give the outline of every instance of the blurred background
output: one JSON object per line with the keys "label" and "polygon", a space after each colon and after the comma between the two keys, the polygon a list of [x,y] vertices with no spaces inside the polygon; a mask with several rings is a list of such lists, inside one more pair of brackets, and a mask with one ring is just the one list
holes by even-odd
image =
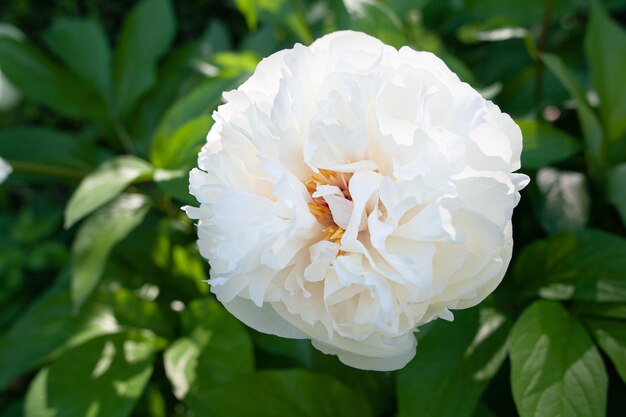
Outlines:
{"label": "blurred background", "polygon": [[[417,416],[619,416],[626,408],[626,110],[626,0],[241,0],[217,1],[121,0],[3,0],[0,6],[0,155],[14,170],[0,187],[0,417],[105,416]],[[454,323],[432,323],[419,333],[418,357],[402,371],[382,373],[354,370],[313,349],[308,341],[285,340],[255,332],[231,317],[211,296],[206,282],[209,267],[197,252],[194,227],[179,207],[195,203],[187,191],[187,175],[212,123],[210,114],[221,101],[221,93],[240,85],[264,56],[343,28],[364,31],[395,47],[407,46],[436,53],[463,79],[517,120],[524,134],[523,171],[533,178],[514,216],[515,256],[504,283],[483,305],[457,314]],[[534,314],[564,326],[538,325],[528,330]],[[545,367],[547,376],[531,384],[528,379]],[[534,394],[561,399],[546,406]],[[522,328],[537,338],[518,339]],[[540,308],[527,309],[541,298]],[[541,345],[544,336],[553,344]]]}

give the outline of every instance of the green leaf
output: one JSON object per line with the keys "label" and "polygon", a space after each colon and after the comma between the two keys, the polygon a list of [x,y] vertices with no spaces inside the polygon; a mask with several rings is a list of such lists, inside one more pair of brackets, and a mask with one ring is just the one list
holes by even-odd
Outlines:
{"label": "green leaf", "polygon": [[0,155],[7,160],[20,167],[24,166],[33,168],[58,170],[70,176],[81,178],[84,174],[93,168],[98,151],[84,139],[68,133],[51,130],[43,127],[17,127],[0,130]]}
{"label": "green leaf", "polygon": [[173,387],[173,392],[176,398],[181,399],[185,397],[191,385],[196,380],[196,371],[200,350],[196,342],[188,338],[182,338],[177,340],[168,347],[163,356],[165,372]]}
{"label": "green leaf", "polygon": [[420,330],[416,356],[405,368],[398,371],[397,375],[398,417],[405,417],[418,415],[439,416],[471,417],[487,384],[499,368],[506,355],[505,344],[509,328],[504,316],[493,312],[483,311],[480,318],[477,308],[464,311],[456,311],[453,323],[438,321]]}
{"label": "green leaf", "polygon": [[303,370],[284,370],[280,371],[263,371],[241,377],[229,382],[208,386],[204,390],[191,391],[185,401],[196,415],[219,417],[291,417],[295,416],[310,417],[371,417],[372,413],[364,399],[342,383],[325,375],[316,374]]}
{"label": "green leaf", "polygon": [[188,168],[187,164],[194,165],[198,154],[190,151],[203,143],[211,125],[210,113],[222,102],[222,92],[232,89],[240,83],[241,78],[213,78],[202,83],[191,92],[177,101],[169,108],[158,127],[154,136],[150,156],[151,161],[156,167],[170,169]]}
{"label": "green leaf", "polygon": [[206,141],[206,137],[209,130],[213,123],[212,115],[206,114],[189,121],[180,127],[169,137],[153,143],[151,155],[153,155],[152,162],[160,168],[176,170],[177,169],[183,169],[185,178],[187,179],[189,167],[193,166],[197,160],[199,151]]}
{"label": "green leaf", "polygon": [[623,191],[626,190],[626,163],[621,164],[616,166],[610,171],[608,176],[607,193],[608,201],[616,207],[623,223],[626,227],[626,193]]}
{"label": "green leaf", "polygon": [[582,325],[573,319],[569,313],[559,304],[554,302],[538,301],[529,307],[519,318],[511,332],[510,339],[511,381],[514,400],[521,417],[539,416],[546,417],[605,417],[608,379],[601,356]]}
{"label": "green leaf", "polygon": [[289,339],[256,331],[252,331],[252,338],[256,347],[270,354],[280,356],[291,359],[297,364],[304,367],[310,367],[313,362],[313,353],[314,349],[311,345],[310,339]]}
{"label": "green leaf", "polygon": [[141,222],[148,211],[149,207],[148,198],[140,194],[123,194],[112,202],[98,210],[83,223],[77,233],[72,249],[72,276],[71,287],[72,297],[75,307],[80,307],[99,282],[107,259],[112,248],[129,233]]}
{"label": "green leaf", "polygon": [[99,306],[102,311],[109,310],[115,318],[115,321],[120,328],[139,329],[147,329],[157,335],[166,339],[172,338],[174,333],[174,319],[168,314],[169,310],[165,310],[155,301],[141,297],[135,293],[128,289],[117,286],[111,286],[111,288],[106,288],[96,294],[92,302],[94,305]]}
{"label": "green leaf", "polygon": [[626,382],[626,322],[622,321],[602,320],[586,320],[601,348],[610,358],[623,381]]}
{"label": "green leaf", "polygon": [[114,199],[129,185],[135,181],[151,174],[152,168],[148,162],[134,156],[124,155],[107,160],[83,180],[69,201],[65,211],[65,227],[68,228],[87,215]]}
{"label": "green leaf", "polygon": [[626,66],[626,32],[614,21],[609,17],[602,7],[600,1],[594,1],[585,39],[585,51],[591,74],[592,80],[600,100],[600,109],[599,113],[608,142],[615,141],[623,138],[626,133],[626,84],[621,82]]}
{"label": "green leaf", "polygon": [[159,67],[157,75],[157,80],[154,86],[141,100],[128,124],[131,136],[134,140],[133,145],[140,150],[142,155],[148,154],[154,132],[161,120],[166,110],[179,97],[182,87],[187,87],[186,83],[194,74],[193,61],[199,54],[199,46],[195,43],[188,43],[169,52],[163,62]]}
{"label": "green leaf", "polygon": [[537,241],[526,247],[518,257],[514,267],[514,278],[523,289],[523,293],[527,295],[539,294],[543,298],[558,300],[565,300],[569,299],[585,301],[618,302],[626,302],[626,281],[623,274],[626,269],[626,239],[594,229],[580,229],[580,230],[561,233],[544,240]]}
{"label": "green leaf", "polygon": [[181,318],[183,326],[183,333],[196,343],[200,351],[196,372],[203,377],[196,385],[204,386],[204,384],[212,385],[216,382],[222,382],[253,371],[254,367],[253,346],[249,336],[242,324],[225,310],[217,301],[205,298],[192,301],[186,307]]}
{"label": "green leaf", "polygon": [[154,340],[146,334],[130,333],[102,336],[91,340],[66,352],[61,358],[48,367],[41,370],[30,385],[26,398],[25,409],[25,417],[125,417],[129,415],[141,395],[152,372],[155,346]]}
{"label": "green leaf", "polygon": [[111,71],[111,51],[105,34],[99,23],[93,20],[81,19],[65,19],[57,19],[50,29],[44,33],[43,37],[46,44],[73,72],[94,86],[101,96],[110,107],[113,103],[112,76]]}
{"label": "green leaf", "polygon": [[546,66],[558,79],[568,91],[576,102],[578,115],[582,131],[584,135],[585,139],[587,159],[590,165],[590,169],[594,171],[602,168],[604,160],[603,149],[604,134],[600,123],[588,102],[586,98],[584,89],[558,57],[550,54],[542,54],[541,59]]}
{"label": "green leaf", "polygon": [[95,97],[96,93],[89,85],[58,66],[39,50],[30,44],[5,37],[0,37],[0,67],[9,80],[28,98],[46,106],[62,115],[72,118],[88,118],[94,120],[100,120],[106,118],[106,112],[104,108]]}
{"label": "green leaf", "polygon": [[4,387],[14,378],[31,369],[46,357],[62,350],[68,346],[75,345],[83,341],[107,332],[106,320],[95,320],[96,315],[103,318],[105,314],[95,314],[98,310],[91,304],[82,310],[80,315],[76,315],[73,309],[69,293],[61,293],[56,290],[47,292],[40,298],[13,324],[9,330],[0,336],[0,390]]}
{"label": "green leaf", "polygon": [[170,2],[166,0],[141,0],[131,11],[125,20],[116,50],[114,75],[118,107],[123,116],[128,115],[142,95],[153,86],[156,80],[156,65],[158,61],[168,50],[175,36],[176,24],[175,17]]}
{"label": "green leaf", "polygon": [[350,24],[350,28],[357,31],[362,31],[379,39],[386,44],[399,48],[408,44],[404,31],[401,19],[389,7],[382,3],[374,2],[364,2],[359,5],[360,11],[354,14],[354,18]]}
{"label": "green leaf", "polygon": [[626,321],[626,304],[620,303],[606,303],[584,302],[576,302],[572,304],[571,311],[577,316],[583,315],[584,317],[614,320],[612,319]]}
{"label": "green leaf", "polygon": [[536,169],[563,161],[571,157],[580,151],[582,147],[580,143],[573,137],[547,123],[534,120],[522,119],[517,119],[516,122],[522,131],[523,139],[522,166],[526,169]]}
{"label": "green leaf", "polygon": [[237,8],[244,16],[249,30],[255,31],[257,27],[257,0],[235,0],[235,4]]}

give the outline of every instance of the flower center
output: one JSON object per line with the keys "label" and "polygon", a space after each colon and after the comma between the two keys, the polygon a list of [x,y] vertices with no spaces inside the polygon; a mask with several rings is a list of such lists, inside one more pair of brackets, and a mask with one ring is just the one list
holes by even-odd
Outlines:
{"label": "flower center", "polygon": [[348,185],[351,174],[339,173],[328,170],[320,169],[318,174],[313,174],[310,180],[305,183],[307,189],[311,195],[312,201],[308,204],[310,211],[320,223],[326,226],[322,231],[326,233],[324,239],[333,242],[339,241],[342,237],[351,211],[352,199],[349,190]]}

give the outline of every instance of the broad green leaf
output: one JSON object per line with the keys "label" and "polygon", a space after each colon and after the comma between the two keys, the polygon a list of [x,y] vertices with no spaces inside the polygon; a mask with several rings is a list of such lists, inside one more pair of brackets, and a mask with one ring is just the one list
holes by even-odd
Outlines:
{"label": "broad green leaf", "polygon": [[96,316],[105,319],[105,314],[95,314],[96,310],[93,305],[86,306],[79,315],[75,314],[69,294],[56,291],[49,291],[34,303],[11,327],[8,331],[0,336],[0,390],[4,387],[14,378],[31,369],[49,355],[54,354],[68,345],[74,345],[88,339],[107,332],[106,320],[96,320]]}
{"label": "broad green leaf", "polygon": [[141,0],[130,12],[125,20],[116,50],[114,75],[118,107],[123,116],[128,115],[140,97],[153,86],[156,80],[156,65],[158,61],[168,50],[175,36],[176,22],[170,2],[166,0]]}
{"label": "broad green leaf", "polygon": [[416,357],[405,367],[397,372],[398,417],[421,415],[435,417],[440,416],[471,417],[487,384],[499,368],[506,355],[505,344],[509,328],[504,316],[483,310],[481,318],[477,309],[454,312],[455,320],[451,323],[438,321],[419,331]]}
{"label": "broad green leaf", "polygon": [[42,127],[17,127],[0,130],[0,154],[5,159],[16,165],[16,169],[22,168],[30,168],[34,172],[43,172],[50,170],[64,174],[71,177],[81,178],[87,172],[93,168],[98,151],[84,139],[69,133],[61,132]]}
{"label": "broad green leaf", "polygon": [[526,247],[518,257],[514,267],[514,277],[525,295],[539,295],[544,298],[556,300],[565,300],[569,299],[585,301],[618,302],[626,302],[626,281],[623,276],[626,269],[626,239],[594,229],[581,229],[576,231],[563,232],[544,240],[537,241]]}
{"label": "broad green leaf", "polygon": [[564,64],[557,56],[549,54],[542,54],[541,59],[546,66],[558,79],[568,91],[572,97],[576,102],[578,115],[581,128],[585,138],[586,150],[588,163],[591,164],[590,169],[595,170],[601,169],[604,161],[603,148],[604,134],[599,121],[588,102],[585,96],[585,92],[583,88],[570,72]]}
{"label": "broad green leaf", "polygon": [[516,122],[521,129],[523,138],[522,165],[525,169],[536,169],[563,161],[571,157],[580,151],[582,147],[579,141],[561,130],[554,127],[548,123],[525,119],[517,119]]}
{"label": "broad green leaf", "polygon": [[[157,167],[169,169],[188,168],[182,164],[191,162],[193,166],[198,153],[189,152],[203,142],[211,125],[210,114],[222,101],[222,92],[229,90],[237,86],[241,80],[230,78],[214,78],[204,82],[187,95],[182,97],[169,108],[158,127],[153,139],[150,155],[151,162]],[[204,128],[204,133],[199,137]]]}
{"label": "broad green leaf", "polygon": [[87,215],[114,199],[129,185],[135,181],[151,174],[152,168],[148,162],[134,156],[126,155],[110,159],[105,162],[83,180],[68,202],[65,212],[65,227],[69,228]]}
{"label": "broad green leaf", "polygon": [[72,278],[71,285],[72,299],[75,307],[80,307],[99,282],[107,259],[112,248],[135,228],[143,219],[149,208],[148,199],[142,194],[123,194],[115,200],[97,211],[84,222],[79,229],[72,248]]}
{"label": "broad green leaf", "polygon": [[73,118],[88,118],[94,120],[104,119],[106,115],[105,108],[96,100],[96,92],[89,85],[57,65],[39,50],[27,42],[19,41],[5,37],[0,37],[0,67],[9,80],[28,98],[44,105],[65,116]]}
{"label": "broad green leaf", "polygon": [[173,392],[176,398],[181,399],[185,397],[191,385],[196,380],[196,371],[200,350],[196,342],[188,338],[180,338],[170,345],[164,353],[164,366],[165,372],[173,388]]}
{"label": "broad green leaf", "polygon": [[25,410],[25,417],[126,417],[131,413],[152,373],[155,345],[155,341],[147,334],[131,333],[125,332],[120,334],[102,336],[91,340],[66,352],[50,366],[42,369],[31,383],[26,397]]}
{"label": "broad green leaf", "polygon": [[11,327],[8,331],[0,336],[0,390],[14,378],[40,364],[43,360],[57,356],[69,348],[100,335],[119,331],[123,329],[148,329],[165,338],[172,337],[172,322],[159,308],[155,302],[139,297],[127,289],[121,288],[103,290],[88,300],[79,313],[75,312],[69,292],[63,288],[53,287],[34,303]]}
{"label": "broad green leaf", "polygon": [[525,310],[512,329],[510,337],[511,382],[514,399],[521,417],[605,417],[608,379],[601,356],[583,326],[579,323],[558,303],[545,301],[538,301]]}
{"label": "broad green leaf", "polygon": [[626,226],[626,162],[615,167],[609,172],[607,188],[608,201],[612,203],[617,209],[624,225]]}
{"label": "broad green leaf", "polygon": [[367,405],[367,401],[342,383],[325,375],[312,373],[304,370],[283,370],[279,371],[263,371],[243,376],[231,381],[221,384],[207,385],[203,390],[191,390],[185,401],[196,415],[218,417],[291,417],[295,416],[308,417],[371,417],[372,413]]}
{"label": "broad green leaf", "polygon": [[53,51],[73,72],[94,86],[109,107],[113,104],[111,64],[111,51],[105,34],[99,23],[93,20],[81,19],[57,19],[49,30],[44,33],[44,40],[49,49]]}
{"label": "broad green leaf", "polygon": [[585,50],[592,78],[593,83],[600,99],[600,109],[599,114],[608,141],[626,140],[626,84],[621,82],[626,66],[626,31],[610,18],[597,0],[593,4],[590,21],[587,27],[585,42]]}
{"label": "broad green leaf", "polygon": [[200,351],[196,370],[197,374],[203,377],[195,384],[202,387],[206,384],[210,386],[217,382],[222,382],[253,371],[254,367],[253,346],[249,336],[241,323],[227,312],[217,301],[208,298],[195,300],[188,304],[182,315],[183,334],[195,342]]}
{"label": "broad green leaf", "polygon": [[623,381],[626,382],[626,322],[622,321],[604,320],[586,320],[602,350],[607,354],[615,366],[616,369]]}

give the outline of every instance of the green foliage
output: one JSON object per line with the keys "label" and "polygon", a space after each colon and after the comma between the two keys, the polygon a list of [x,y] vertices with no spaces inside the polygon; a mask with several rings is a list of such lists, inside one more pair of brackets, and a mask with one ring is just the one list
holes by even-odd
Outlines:
{"label": "green foliage", "polygon": [[554,302],[538,301],[530,306],[519,318],[511,332],[510,338],[511,384],[518,411],[522,417],[539,415],[572,417],[577,416],[600,417],[606,414],[606,394],[608,379],[600,354],[582,325],[575,320],[562,306]]}
{"label": "green foliage", "polygon": [[253,415],[261,417],[286,417],[297,416],[316,417],[335,416],[340,417],[357,416],[370,417],[371,413],[365,400],[344,384],[327,376],[315,374],[304,370],[282,370],[278,371],[261,371],[251,375],[243,376],[226,383],[207,387],[191,396],[188,400],[191,410],[200,415],[210,415],[218,417],[243,417]]}
{"label": "green foliage", "polygon": [[[380,0],[376,1],[249,0],[178,2],[167,0],[129,0],[121,2],[9,0],[0,6],[0,19],[19,24],[26,36],[0,36],[0,71],[23,94],[23,101],[11,111],[0,112],[0,154],[15,170],[0,188],[0,416],[146,416],[331,416],[398,417],[621,416],[626,408],[626,96],[623,78],[626,68],[625,4],[621,1]],[[312,348],[309,341],[284,339],[250,330],[229,314],[209,292],[207,264],[197,251],[195,226],[179,208],[196,202],[188,195],[188,174],[213,122],[211,114],[223,100],[221,93],[240,86],[263,57],[299,42],[307,44],[327,32],[352,29],[367,32],[390,44],[435,52],[463,79],[516,118],[524,139],[521,170],[532,178],[514,215],[515,251],[508,274],[494,294],[478,307],[454,313],[454,322],[436,321],[418,329],[417,356],[403,369],[390,374],[355,370]]]}
{"label": "green foliage", "polygon": [[523,288],[522,294],[537,294],[544,298],[556,300],[574,299],[587,301],[626,302],[626,281],[623,276],[626,269],[626,239],[593,229],[584,229],[579,231],[565,232],[533,243],[525,248],[518,258],[514,270],[515,281]]}
{"label": "green foliage", "polygon": [[[123,417],[129,415],[144,389],[152,373],[154,356],[157,345],[151,334],[123,333],[102,336],[91,340],[67,352],[51,365],[40,370],[31,384],[26,397],[25,410],[25,417],[81,416]],[[76,361],[82,366],[72,366]]]}
{"label": "green foliage", "polygon": [[152,168],[150,164],[133,156],[127,155],[109,159],[90,174],[84,178],[68,202],[65,213],[65,227],[70,227],[87,215],[118,196],[130,184],[151,174]]}
{"label": "green foliage", "polygon": [[[590,20],[585,41],[585,50],[592,80],[600,100],[600,109],[599,113],[606,137],[608,142],[615,142],[626,139],[626,86],[622,83],[613,82],[621,77],[626,66],[626,31],[622,28],[609,17],[598,2],[594,1]],[[618,156],[625,157],[626,153]]]}
{"label": "green foliage", "polygon": [[87,219],[81,226],[77,234],[72,247],[72,297],[76,308],[80,307],[89,295],[95,288],[102,274],[106,261],[113,246],[129,234],[143,219],[149,208],[148,198],[141,194],[123,194],[108,205],[103,207]]}
{"label": "green foliage", "polygon": [[176,24],[170,4],[167,0],[141,0],[127,16],[117,45],[115,59],[114,76],[118,110],[122,116],[128,115],[141,95],[153,86],[156,81],[156,64],[169,48],[174,38]]}
{"label": "green foliage", "polygon": [[85,81],[91,83],[108,106],[112,105],[113,101],[112,97],[111,52],[105,35],[100,25],[96,21],[75,19],[62,19],[55,22],[51,28],[44,35],[44,40],[48,48],[71,70]]}
{"label": "green foliage", "polygon": [[524,139],[524,146],[522,154],[522,166],[529,170],[536,169],[561,162],[570,158],[581,150],[581,144],[573,137],[547,123],[534,120],[517,119],[516,121],[520,128]]}
{"label": "green foliage", "polygon": [[472,416],[483,392],[490,380],[497,372],[506,356],[505,343],[510,326],[506,322],[506,317],[492,311],[482,311],[480,318],[478,309],[473,309],[464,312],[456,313],[454,323],[436,322],[418,332],[419,355],[408,365],[398,372],[397,383],[399,416],[413,416],[422,413],[431,416]]}

